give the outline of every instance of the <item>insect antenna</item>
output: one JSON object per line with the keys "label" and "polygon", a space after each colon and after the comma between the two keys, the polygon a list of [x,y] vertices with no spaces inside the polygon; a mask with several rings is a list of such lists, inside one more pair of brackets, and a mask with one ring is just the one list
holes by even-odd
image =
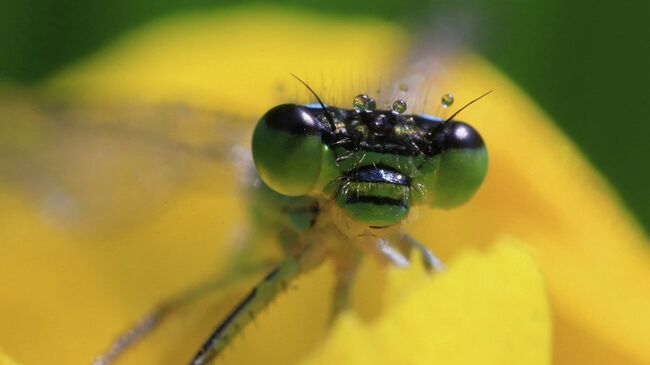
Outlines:
{"label": "insect antenna", "polygon": [[290,73],[293,77],[305,86],[314,96],[316,98],[322,109],[325,114],[325,118],[327,119],[332,129],[333,133],[336,129],[335,123],[330,114],[327,110],[324,104],[320,98],[310,86],[304,81],[292,73]]}
{"label": "insect antenna", "polygon": [[454,113],[448,118],[446,119],[444,123],[446,123],[453,119],[456,116],[466,108],[477,101],[488,95],[494,91],[495,90],[491,90],[487,92],[478,97],[471,101],[466,104]]}

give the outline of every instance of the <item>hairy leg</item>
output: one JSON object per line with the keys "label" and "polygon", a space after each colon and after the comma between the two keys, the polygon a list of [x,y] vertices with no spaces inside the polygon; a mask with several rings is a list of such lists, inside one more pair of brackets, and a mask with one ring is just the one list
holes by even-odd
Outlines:
{"label": "hairy leg", "polygon": [[230,313],[216,328],[197,353],[190,363],[192,365],[206,365],[217,356],[241,330],[245,326],[253,319],[255,315],[267,307],[270,302],[294,279],[300,274],[314,267],[322,262],[324,255],[322,251],[312,250],[306,248],[297,255],[287,257],[260,282]]}

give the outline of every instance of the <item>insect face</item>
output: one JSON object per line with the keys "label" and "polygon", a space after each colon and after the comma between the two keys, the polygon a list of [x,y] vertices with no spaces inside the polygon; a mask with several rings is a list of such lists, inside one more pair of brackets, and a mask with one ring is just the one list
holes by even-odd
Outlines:
{"label": "insect face", "polygon": [[401,99],[395,102],[391,110],[376,110],[374,100],[364,95],[355,97],[352,109],[347,109],[309,105],[283,104],[270,109],[259,121],[253,136],[253,156],[259,175],[268,186],[280,194],[295,196],[308,194],[332,199],[353,220],[371,227],[386,227],[400,223],[406,218],[412,205],[425,204],[435,208],[451,208],[466,202],[479,187],[487,171],[487,154],[483,140],[476,130],[464,122],[448,121],[425,115],[405,115],[406,105]]}

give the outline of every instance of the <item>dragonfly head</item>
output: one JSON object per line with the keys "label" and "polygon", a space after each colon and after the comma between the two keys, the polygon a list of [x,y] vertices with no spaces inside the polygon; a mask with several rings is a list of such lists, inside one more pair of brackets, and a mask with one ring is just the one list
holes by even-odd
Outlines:
{"label": "dragonfly head", "polygon": [[355,100],[353,109],[337,108],[315,104],[304,105],[284,104],[272,108],[258,122],[253,137],[253,156],[260,178],[272,189],[287,196],[314,195],[331,199],[353,220],[370,227],[381,228],[398,224],[407,218],[411,206],[419,204],[446,209],[458,206],[470,199],[480,186],[487,172],[487,152],[480,134],[469,125],[460,121],[446,120],[426,115],[404,115],[405,104],[398,100],[391,110],[376,110],[372,100],[360,94]]}

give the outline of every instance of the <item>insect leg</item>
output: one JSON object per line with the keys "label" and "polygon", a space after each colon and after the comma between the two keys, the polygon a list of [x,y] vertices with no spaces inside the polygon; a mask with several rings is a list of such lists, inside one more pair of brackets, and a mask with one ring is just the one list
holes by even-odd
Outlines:
{"label": "insect leg", "polygon": [[380,257],[394,265],[396,267],[400,268],[404,268],[409,267],[410,263],[408,256],[403,253],[399,248],[394,246],[392,242],[384,238],[380,238],[376,240],[376,251],[380,256]]}
{"label": "insect leg", "polygon": [[357,274],[361,260],[361,252],[348,252],[348,254],[344,256],[335,256],[336,282],[334,291],[333,304],[330,320],[333,323],[340,313],[349,306],[352,285]]}
{"label": "insect leg", "polygon": [[149,334],[161,325],[165,318],[166,318],[179,308],[212,292],[234,284],[239,281],[247,278],[249,274],[252,274],[260,271],[268,266],[268,264],[259,264],[255,265],[251,265],[247,268],[239,270],[228,275],[212,279],[201,284],[195,287],[180,293],[159,304],[156,308],[142,317],[130,328],[116,339],[110,346],[108,350],[99,356],[93,361],[92,365],[107,365],[112,364],[126,351],[134,346],[141,341]]}
{"label": "insect leg", "polygon": [[409,250],[415,249],[420,253],[424,266],[430,271],[436,272],[440,272],[445,271],[445,266],[440,259],[433,254],[428,248],[420,243],[409,235],[405,235],[402,240]]}
{"label": "insect leg", "polygon": [[298,276],[301,272],[314,266],[322,261],[322,254],[314,258],[309,249],[296,256],[289,256],[266,276],[230,313],[217,327],[203,345],[190,363],[192,365],[205,365],[217,356],[240,330],[252,320],[255,314],[266,308],[271,301],[285,288],[288,283]]}

